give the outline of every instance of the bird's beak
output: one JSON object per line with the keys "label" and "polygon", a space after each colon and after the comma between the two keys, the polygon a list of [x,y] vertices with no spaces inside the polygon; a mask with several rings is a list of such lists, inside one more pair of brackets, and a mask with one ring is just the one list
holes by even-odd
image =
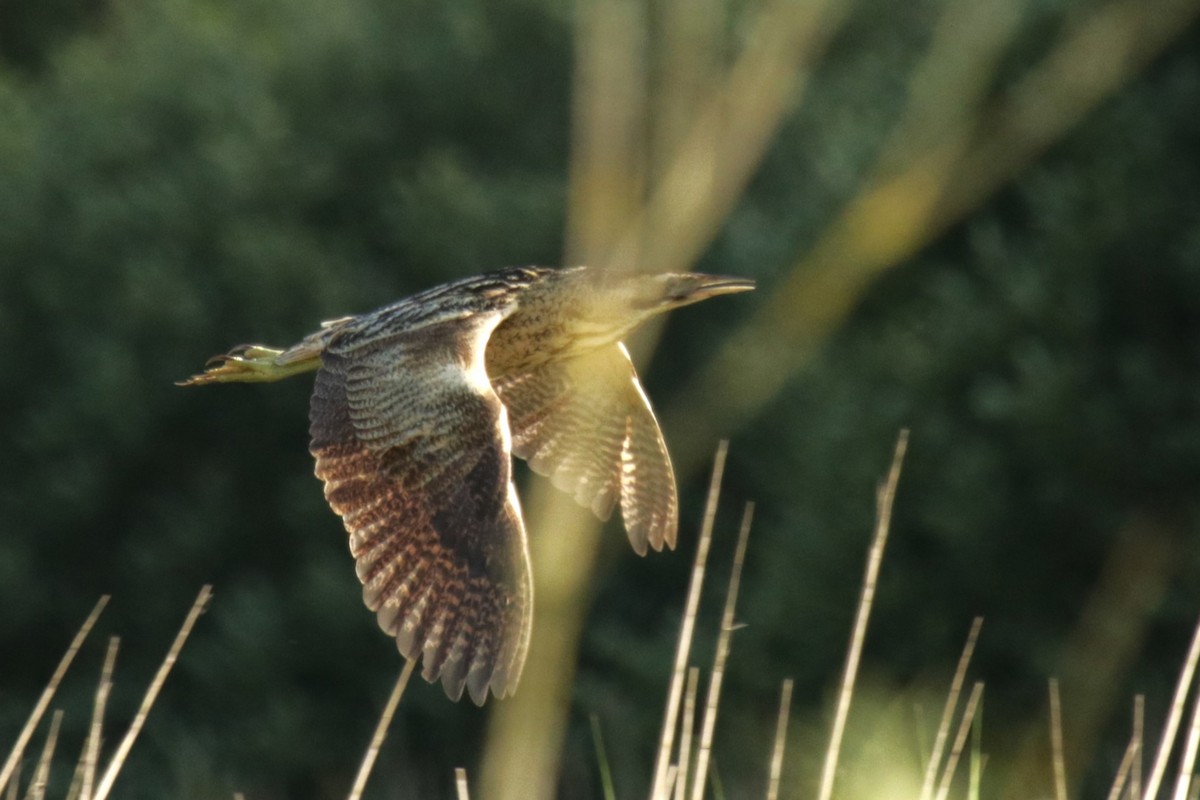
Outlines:
{"label": "bird's beak", "polygon": [[737,293],[753,290],[756,286],[756,282],[752,279],[730,276],[713,275],[694,273],[693,276],[697,281],[695,293],[706,298],[717,295]]}
{"label": "bird's beak", "polygon": [[738,293],[753,290],[756,284],[754,280],[740,277],[704,274],[700,273],[692,273],[687,275],[687,281],[681,281],[677,287],[679,291],[677,295],[671,298],[676,304],[689,304],[720,295]]}

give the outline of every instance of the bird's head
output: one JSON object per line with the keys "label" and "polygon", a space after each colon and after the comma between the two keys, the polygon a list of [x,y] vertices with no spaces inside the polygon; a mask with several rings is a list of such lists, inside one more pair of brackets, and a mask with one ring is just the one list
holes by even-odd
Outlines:
{"label": "bird's head", "polygon": [[752,279],[696,273],[665,273],[650,275],[619,275],[582,268],[574,275],[580,279],[576,296],[576,314],[572,315],[571,329],[577,346],[597,346],[618,341],[655,315],[719,295],[749,291],[756,287]]}
{"label": "bird's head", "polygon": [[752,279],[696,273],[665,273],[654,275],[642,275],[625,278],[624,288],[631,308],[648,316],[720,295],[748,291],[755,288],[755,283]]}
{"label": "bird's head", "polygon": [[[560,328],[566,337],[550,349],[588,350],[619,342],[656,314],[716,296],[754,289],[754,282],[749,279],[689,272],[665,272],[658,275],[624,275],[583,266],[556,272],[559,288],[569,284],[571,289],[561,294],[551,290],[541,296],[556,305]],[[548,347],[543,338],[541,347]]]}
{"label": "bird's head", "polygon": [[558,269],[521,269],[502,274],[512,279],[517,290],[513,296],[517,304],[492,335],[487,348],[487,367],[491,377],[528,372],[550,361],[572,358],[622,342],[630,333],[657,314],[715,296],[752,290],[756,287],[752,279],[696,273],[626,274],[585,266]]}

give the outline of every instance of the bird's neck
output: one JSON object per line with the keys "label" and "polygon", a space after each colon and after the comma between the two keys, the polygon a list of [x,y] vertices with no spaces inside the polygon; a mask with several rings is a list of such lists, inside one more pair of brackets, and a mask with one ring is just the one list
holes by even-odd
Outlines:
{"label": "bird's neck", "polygon": [[629,331],[629,327],[612,325],[611,321],[595,321],[585,317],[574,317],[568,314],[544,313],[529,314],[519,310],[503,321],[492,334],[488,345],[486,358],[489,374],[494,378],[532,370],[551,362],[575,358],[616,344]]}

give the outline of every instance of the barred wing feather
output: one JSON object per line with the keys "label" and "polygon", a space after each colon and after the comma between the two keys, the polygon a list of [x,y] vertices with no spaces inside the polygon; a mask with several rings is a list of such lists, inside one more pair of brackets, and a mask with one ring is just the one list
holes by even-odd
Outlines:
{"label": "barred wing feather", "polygon": [[619,344],[573,358],[549,362],[529,371],[492,378],[493,386],[509,412],[513,453],[527,461],[533,470],[550,478],[553,484],[605,520],[618,502],[631,544],[640,555],[652,548],[674,547],[677,528],[677,497],[672,465],[659,427],[624,346]]}
{"label": "barred wing feather", "polygon": [[422,659],[425,680],[440,680],[450,698],[457,699],[466,687],[474,703],[483,704],[489,691],[500,698],[512,692],[518,682],[529,641],[532,593],[524,524],[511,477],[510,441],[506,411],[488,381],[482,360],[487,338],[504,314],[499,311],[421,326],[392,336],[330,342],[317,377],[310,410],[311,450],[331,508],[343,518],[367,605],[407,659]]}

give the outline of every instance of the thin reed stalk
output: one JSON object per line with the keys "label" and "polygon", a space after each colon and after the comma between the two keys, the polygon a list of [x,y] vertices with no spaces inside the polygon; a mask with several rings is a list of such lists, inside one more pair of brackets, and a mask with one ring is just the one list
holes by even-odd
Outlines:
{"label": "thin reed stalk", "polygon": [[99,761],[99,753],[104,714],[112,686],[112,677],[115,667],[115,661],[120,641],[118,637],[111,637],[102,668],[93,706],[93,713],[88,735],[85,741],[81,762],[82,770],[79,797],[83,800],[91,800]]}
{"label": "thin reed stalk", "polygon": [[1157,795],[1166,770],[1171,750],[1174,744],[1186,701],[1187,694],[1192,684],[1197,664],[1200,659],[1200,622],[1197,622],[1186,658],[1178,676],[1171,707],[1165,723],[1154,762],[1142,796],[1146,800],[1153,800]]}
{"label": "thin reed stalk", "polygon": [[1068,800],[1063,738],[1061,703],[1058,678],[1051,678],[1048,683],[1050,716],[1050,733],[1055,792],[1056,800]]}
{"label": "thin reed stalk", "polygon": [[971,757],[970,762],[968,790],[967,794],[968,800],[979,800],[982,788],[982,774],[987,761],[987,755],[982,750],[982,707],[975,714],[971,730]]}
{"label": "thin reed stalk", "polygon": [[349,800],[359,800],[361,796],[383,743],[389,726],[402,697],[416,664],[416,660],[407,660],[381,713],[368,747],[364,755],[354,782],[348,796]]}
{"label": "thin reed stalk", "polygon": [[674,740],[688,659],[694,633],[695,623],[719,497],[729,442],[723,439],[719,444],[715,455],[701,531],[692,570],[681,628],[677,644],[673,671],[663,718],[660,743],[650,797],[659,800],[668,796],[667,777]]}
{"label": "thin reed stalk", "polygon": [[1134,699],[1133,718],[1133,730],[1132,737],[1137,743],[1136,757],[1133,762],[1130,783],[1130,796],[1136,800],[1142,796],[1142,776],[1145,751],[1144,718],[1145,695],[1137,694]]}
{"label": "thin reed stalk", "polygon": [[973,622],[955,671],[926,769],[920,796],[921,800],[928,800],[932,795],[942,757],[964,682],[980,633],[983,621],[983,617],[976,617]]}
{"label": "thin reed stalk", "polygon": [[[691,747],[695,734],[695,711],[699,679],[699,669],[693,666],[689,668],[685,693],[684,697],[678,756],[677,762],[679,774],[685,776],[689,774]],[[684,800],[686,793],[686,780],[676,780],[674,795],[675,800]]]}
{"label": "thin reed stalk", "polygon": [[714,659],[702,727],[692,788],[692,800],[702,800],[707,774],[724,673],[730,648],[732,634],[735,629],[735,611],[748,539],[753,519],[754,503],[746,503],[738,537]]}
{"label": "thin reed stalk", "polygon": [[1194,699],[1188,734],[1183,753],[1180,758],[1178,769],[1178,775],[1174,795],[1177,800],[1188,798],[1193,778],[1198,747],[1200,747],[1200,703]]}
{"label": "thin reed stalk", "polygon": [[[1107,796],[1107,800],[1120,800],[1121,795],[1132,772],[1133,765],[1140,747],[1140,743],[1135,736],[1131,736],[1117,770],[1113,783]],[[1135,798],[1139,796],[1133,792],[1131,784],[1130,796]]]}
{"label": "thin reed stalk", "polygon": [[48,784],[51,764],[56,747],[63,716],[63,710],[57,710],[53,713],[50,726],[42,752],[39,758],[29,787],[26,794],[26,800],[43,800]]}
{"label": "thin reed stalk", "polygon": [[162,664],[153,679],[143,699],[127,732],[120,742],[97,787],[94,796],[95,800],[104,800],[108,795],[116,778],[141,730],[157,697],[196,621],[206,608],[211,597],[212,589],[211,585],[205,585],[201,589],[177,634]]}
{"label": "thin reed stalk", "polygon": [[69,667],[110,599],[108,595],[104,595],[99,600],[71,642],[21,731],[4,764],[0,771],[0,791],[6,787],[14,772],[35,729],[48,707]]}
{"label": "thin reed stalk", "polygon": [[984,686],[983,682],[976,682],[969,697],[952,747],[940,780],[936,800],[944,800],[948,797],[954,775],[981,700]]}
{"label": "thin reed stalk", "polygon": [[907,447],[909,431],[902,428],[898,437],[890,469],[884,482],[877,491],[877,512],[874,536],[867,562],[857,614],[848,652],[829,744],[826,754],[818,798],[828,800],[832,795],[835,775],[867,627],[872,607],[884,551],[890,527],[892,509],[902,464]]}
{"label": "thin reed stalk", "polygon": [[782,769],[789,714],[793,689],[793,680],[789,678],[782,682],[780,701],[768,781],[768,787],[766,795],[767,800],[777,800],[778,796]]}

